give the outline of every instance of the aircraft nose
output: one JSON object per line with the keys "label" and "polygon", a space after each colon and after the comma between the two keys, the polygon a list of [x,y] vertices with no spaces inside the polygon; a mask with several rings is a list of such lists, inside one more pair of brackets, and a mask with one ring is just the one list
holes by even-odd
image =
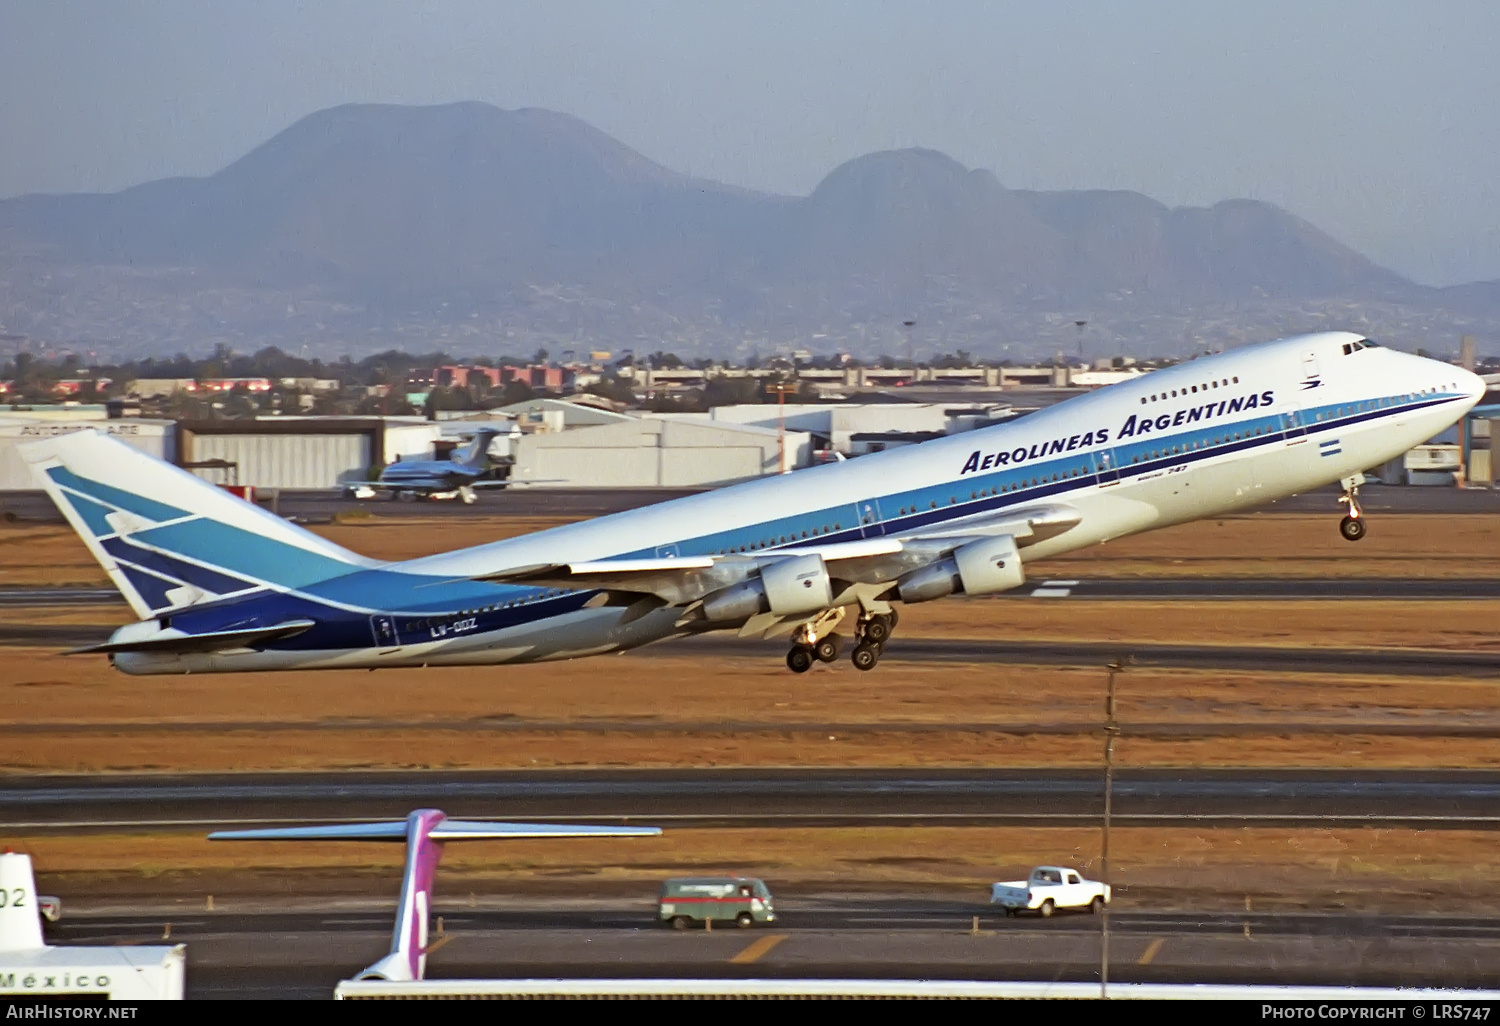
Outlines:
{"label": "aircraft nose", "polygon": [[1468,398],[1475,403],[1481,400],[1489,387],[1482,377],[1466,370],[1459,370],[1460,378],[1458,384],[1459,388],[1464,391]]}

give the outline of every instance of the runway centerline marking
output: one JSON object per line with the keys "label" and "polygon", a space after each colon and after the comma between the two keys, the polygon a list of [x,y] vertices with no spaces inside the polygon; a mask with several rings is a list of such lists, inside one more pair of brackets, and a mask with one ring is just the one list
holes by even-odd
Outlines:
{"label": "runway centerline marking", "polygon": [[769,934],[758,939],[728,960],[733,964],[753,964],[787,938],[787,934]]}
{"label": "runway centerline marking", "polygon": [[1147,947],[1137,962],[1137,966],[1144,966],[1149,965],[1160,950],[1164,943],[1164,938],[1155,938]]}
{"label": "runway centerline marking", "polygon": [[1060,588],[1038,587],[1031,592],[1031,597],[1046,598],[1054,598],[1069,597],[1071,594],[1071,589],[1065,588]]}

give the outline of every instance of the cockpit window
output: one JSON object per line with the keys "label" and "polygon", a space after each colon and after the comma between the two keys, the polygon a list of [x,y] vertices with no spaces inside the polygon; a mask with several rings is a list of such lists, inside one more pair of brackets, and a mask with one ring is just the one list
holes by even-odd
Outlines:
{"label": "cockpit window", "polygon": [[1363,349],[1370,348],[1377,348],[1377,344],[1367,339],[1358,339],[1353,342],[1343,344],[1342,350],[1344,355],[1350,355]]}

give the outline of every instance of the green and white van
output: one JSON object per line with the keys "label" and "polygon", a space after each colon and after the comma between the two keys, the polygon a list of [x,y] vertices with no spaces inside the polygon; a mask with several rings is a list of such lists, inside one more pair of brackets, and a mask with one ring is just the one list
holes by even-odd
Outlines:
{"label": "green and white van", "polygon": [[659,920],[681,930],[697,924],[715,921],[733,922],[741,928],[748,928],[756,923],[770,923],[776,919],[770,892],[764,882],[758,879],[741,877],[695,877],[669,879],[661,887],[658,912]]}

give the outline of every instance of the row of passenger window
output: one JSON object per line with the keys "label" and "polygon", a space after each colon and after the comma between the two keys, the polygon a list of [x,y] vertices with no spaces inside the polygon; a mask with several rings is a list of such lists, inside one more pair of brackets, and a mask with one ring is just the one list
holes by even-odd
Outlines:
{"label": "row of passenger window", "polygon": [[1192,385],[1188,387],[1155,393],[1141,397],[1140,402],[1144,404],[1155,402],[1201,392],[1205,392],[1222,387],[1228,387],[1232,384],[1239,384],[1239,379],[1236,375],[1231,378],[1218,379],[1208,383]]}
{"label": "row of passenger window", "polygon": [[525,598],[447,613],[437,616],[406,622],[404,626],[405,631],[425,629],[445,623],[457,618],[471,617],[485,613],[531,604],[544,599],[569,594],[569,589],[548,589]]}
{"label": "row of passenger window", "polygon": [[1150,450],[1132,455],[1130,463],[1135,464],[1191,451],[1196,451],[1231,442],[1269,434],[1272,430],[1269,426],[1261,425],[1253,428],[1231,432],[1203,441],[1192,441]]}
{"label": "row of passenger window", "polygon": [[714,550],[711,555],[718,556],[757,551],[775,546],[818,537],[842,530],[841,522],[834,522],[831,526],[825,525],[819,528],[803,529],[798,536],[797,531],[772,537],[764,541],[756,542]]}

